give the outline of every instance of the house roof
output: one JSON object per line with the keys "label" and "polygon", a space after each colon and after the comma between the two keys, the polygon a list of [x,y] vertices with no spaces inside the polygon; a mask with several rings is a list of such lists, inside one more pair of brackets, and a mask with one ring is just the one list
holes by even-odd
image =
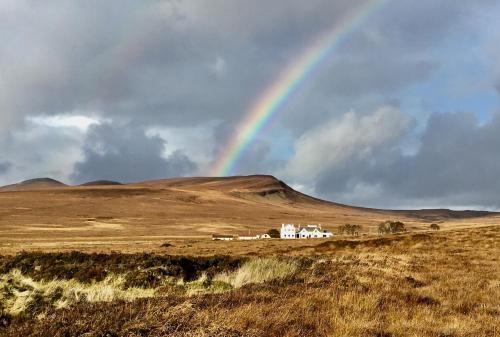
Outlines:
{"label": "house roof", "polygon": [[310,227],[303,227],[299,228],[299,231],[306,230],[308,232],[321,231],[316,227],[312,227],[308,226]]}

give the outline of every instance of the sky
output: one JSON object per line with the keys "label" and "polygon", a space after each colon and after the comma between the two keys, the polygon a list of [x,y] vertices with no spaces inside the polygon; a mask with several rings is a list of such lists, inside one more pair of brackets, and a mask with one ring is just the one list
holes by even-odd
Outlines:
{"label": "sky", "polygon": [[[2,0],[0,8],[0,185],[38,177],[50,177],[73,185],[103,179],[130,182],[181,176],[204,176],[213,174],[213,167],[230,142],[246,114],[289,65],[294,65],[321,35],[349,19],[358,8],[369,5],[374,0],[164,0],[108,0],[64,1]],[[232,170],[231,175],[272,174],[302,192],[341,203],[384,208],[443,208],[500,210],[500,26],[500,3],[496,0],[388,0],[343,34],[341,42],[306,78],[266,125],[254,136]]]}

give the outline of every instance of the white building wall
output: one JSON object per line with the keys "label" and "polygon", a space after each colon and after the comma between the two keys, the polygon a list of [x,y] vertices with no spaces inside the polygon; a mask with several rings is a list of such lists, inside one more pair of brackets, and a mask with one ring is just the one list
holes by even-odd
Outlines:
{"label": "white building wall", "polygon": [[328,238],[333,237],[333,233],[328,231],[327,232],[323,232],[323,237],[324,237]]}
{"label": "white building wall", "polygon": [[280,232],[280,238],[283,239],[295,239],[296,237],[296,229],[294,225],[292,224],[282,224],[282,226]]}
{"label": "white building wall", "polygon": [[320,238],[322,237],[322,233],[319,230],[315,229],[317,230],[313,230],[315,231],[311,233],[311,237],[314,238]]}
{"label": "white building wall", "polygon": [[302,229],[299,233],[299,238],[310,238],[310,234],[306,229]]}

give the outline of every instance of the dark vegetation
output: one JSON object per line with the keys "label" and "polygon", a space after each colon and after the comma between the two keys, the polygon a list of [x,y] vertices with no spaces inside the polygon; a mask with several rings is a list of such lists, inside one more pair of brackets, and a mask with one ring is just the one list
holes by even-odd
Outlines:
{"label": "dark vegetation", "polygon": [[430,229],[435,230],[435,231],[440,230],[440,226],[437,224],[434,223],[430,225]]}
{"label": "dark vegetation", "polygon": [[406,231],[405,224],[400,221],[386,221],[380,224],[379,223],[378,230],[379,234],[392,234],[401,233]]}
{"label": "dark vegetation", "polygon": [[355,236],[359,235],[360,229],[361,231],[361,226],[356,224],[346,224],[341,226],[340,226],[338,230],[340,235],[350,235]]}
{"label": "dark vegetation", "polygon": [[126,274],[127,286],[150,287],[155,287],[160,280],[166,276],[181,278],[185,281],[190,281],[196,279],[204,272],[210,277],[220,272],[234,270],[245,260],[240,257],[217,256],[211,257],[186,257],[150,254],[123,254],[119,253],[103,254],[88,254],[79,252],[61,253],[46,253],[26,252],[13,256],[0,256],[0,274],[5,274],[14,269],[19,269],[23,274],[31,277],[35,280],[44,280],[61,279],[66,280],[75,279],[84,283],[90,283],[94,281],[101,281],[111,274]]}
{"label": "dark vegetation", "polygon": [[271,229],[267,231],[267,234],[272,238],[280,238],[280,231],[276,229]]}

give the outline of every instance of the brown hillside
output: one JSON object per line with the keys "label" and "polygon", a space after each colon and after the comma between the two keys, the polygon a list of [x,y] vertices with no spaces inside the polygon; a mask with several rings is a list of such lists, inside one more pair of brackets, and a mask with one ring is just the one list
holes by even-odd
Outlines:
{"label": "brown hillside", "polygon": [[44,180],[37,180],[8,187],[0,191],[0,249],[33,248],[56,249],[105,245],[107,249],[137,247],[147,247],[155,242],[173,237],[189,237],[208,238],[212,233],[233,234],[262,233],[271,228],[277,228],[283,223],[321,223],[324,228],[333,229],[345,223],[356,223],[362,225],[365,233],[376,233],[376,227],[379,222],[391,219],[403,220],[411,230],[427,229],[431,222],[439,222],[443,229],[450,228],[497,224],[500,220],[496,213],[478,212],[457,212],[446,210],[400,211],[379,210],[353,207],[320,200],[298,192],[272,176],[259,175],[221,178],[182,178],[153,181],[124,185],[65,186],[60,183]]}
{"label": "brown hillside", "polygon": [[0,191],[17,191],[36,190],[45,189],[58,188],[68,186],[63,183],[59,181],[49,178],[37,178],[28,180],[15,184],[0,187]]}

